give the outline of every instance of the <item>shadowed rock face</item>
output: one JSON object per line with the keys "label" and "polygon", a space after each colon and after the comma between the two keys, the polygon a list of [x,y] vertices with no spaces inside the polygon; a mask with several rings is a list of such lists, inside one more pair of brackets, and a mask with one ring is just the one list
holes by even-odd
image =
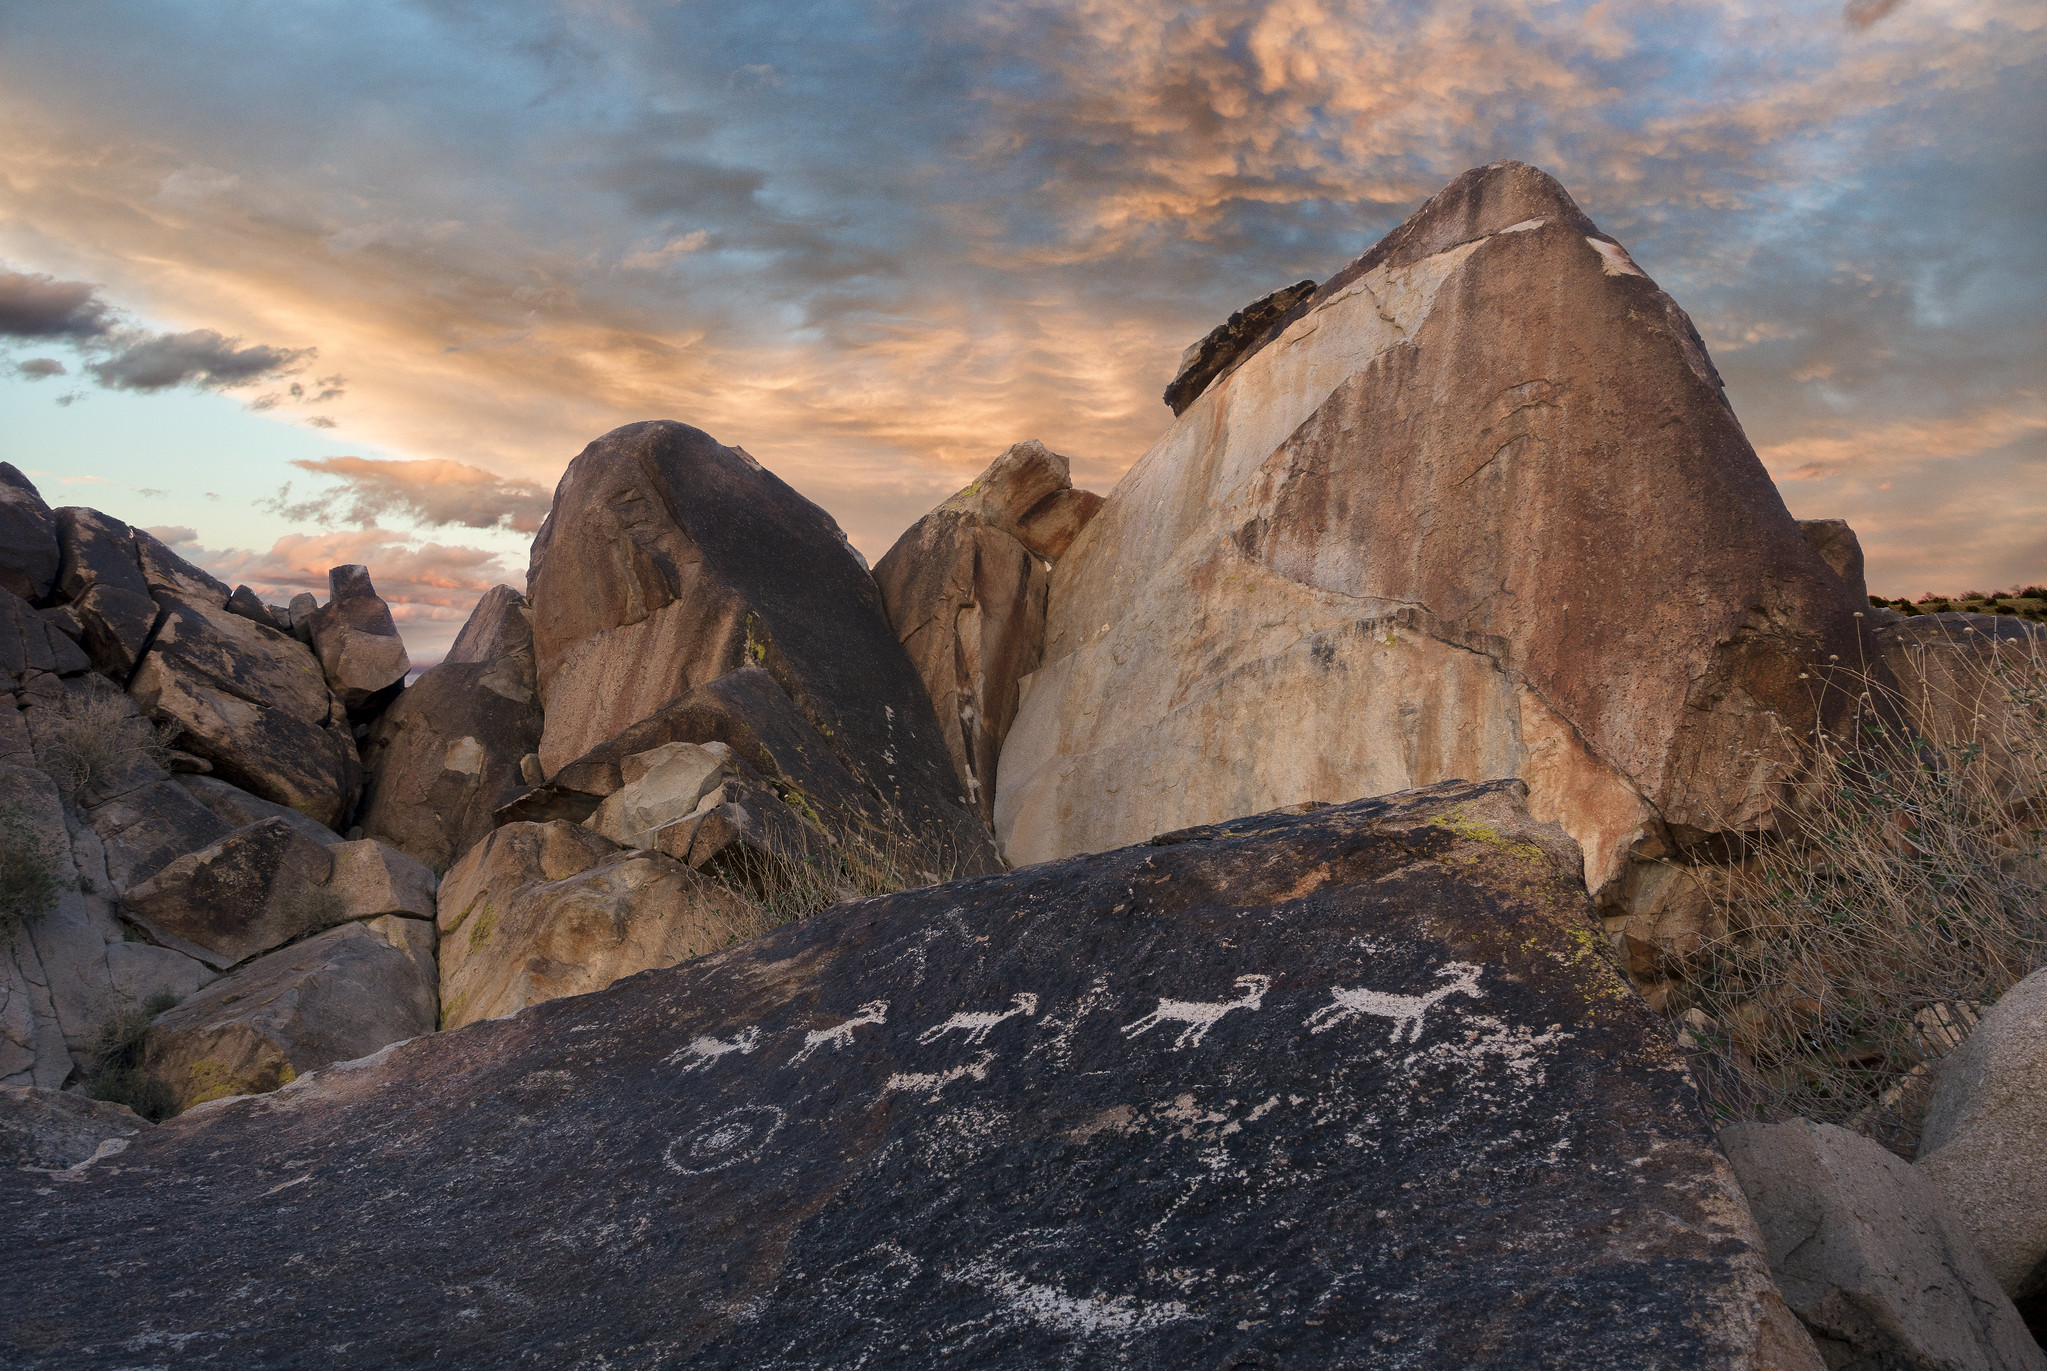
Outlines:
{"label": "shadowed rock face", "polygon": [[176,1119],[67,1179],[0,1173],[0,1243],[35,1281],[0,1284],[0,1359],[20,1368],[132,1366],[139,1338],[163,1366],[306,1364],[341,1346],[360,1365],[985,1366],[1801,1367],[1820,1365],[1768,1282],[1755,1232],[1665,1035],[1600,956],[1568,841],[1527,820],[1515,786],[1498,783],[1243,820],[1108,854],[842,906],[745,946],[491,1022],[422,1039],[263,1096]]}
{"label": "shadowed rock face", "polygon": [[1044,664],[1028,681],[1001,757],[995,827],[1012,861],[1040,860],[1280,804],[1384,793],[1453,776],[1527,778],[1536,814],[1557,819],[1581,842],[1595,889],[1617,876],[1633,843],[1664,825],[1681,840],[1769,822],[1768,761],[1785,753],[1773,717],[1802,718],[1811,702],[1798,673],[1831,652],[1853,660],[1852,604],[1845,586],[1802,536],[1725,402],[1717,375],[1686,315],[1539,170],[1506,162],[1464,174],[1207,389],[1121,483],[1052,574]]}
{"label": "shadowed rock face", "polygon": [[59,571],[59,552],[53,515],[30,480],[11,464],[0,462],[0,588],[31,602],[49,594]]}
{"label": "shadowed rock face", "polygon": [[529,584],[537,675],[546,721],[538,757],[549,776],[690,690],[755,662],[770,675],[837,760],[879,804],[897,812],[892,826],[922,845],[948,849],[969,873],[999,867],[987,830],[965,805],[923,687],[890,628],[873,581],[831,518],[743,453],[681,423],[658,421],[625,426],[595,441],[568,466],[534,546]]}
{"label": "shadowed rock face", "polygon": [[1176,416],[1184,412],[1211,382],[1249,350],[1260,344],[1270,329],[1315,293],[1316,282],[1305,280],[1266,295],[1231,316],[1183,354],[1180,370],[1162,396]]}

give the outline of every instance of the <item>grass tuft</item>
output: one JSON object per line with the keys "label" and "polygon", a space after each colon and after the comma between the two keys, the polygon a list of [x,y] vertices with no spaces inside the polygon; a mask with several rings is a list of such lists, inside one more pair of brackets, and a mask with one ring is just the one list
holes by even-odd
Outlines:
{"label": "grass tuft", "polygon": [[[1789,830],[1738,846],[1727,863],[1693,868],[1724,919],[1724,931],[1683,962],[1666,1008],[1693,1058],[1708,1106],[1724,1120],[1776,1121],[1796,1116],[1848,1126],[1911,1158],[1937,1061],[1958,1046],[1982,1010],[2047,959],[2047,657],[2037,639],[1977,643],[1939,661],[1924,657],[1896,683],[1880,670],[1833,670],[1814,685],[1853,693],[1852,719],[1832,734],[1816,727],[1805,739]],[[1929,731],[1905,727],[1900,719],[1945,719]]]}
{"label": "grass tuft", "polygon": [[89,1054],[89,1069],[83,1089],[90,1098],[126,1105],[145,1118],[157,1123],[175,1113],[175,1099],[168,1085],[143,1069],[143,1043],[152,1021],[179,1001],[175,995],[161,992],[146,999],[139,1005],[121,1004],[98,1026]]}
{"label": "grass tuft", "polygon": [[0,803],[0,938],[5,938],[39,920],[55,905],[63,886],[59,859],[44,836],[36,828],[25,809],[17,802]]}
{"label": "grass tuft", "polygon": [[56,710],[44,751],[44,765],[63,792],[75,802],[112,792],[130,767],[143,760],[167,770],[171,746],[181,730],[174,724],[153,725],[130,710],[124,697],[100,693],[84,697],[69,696]]}

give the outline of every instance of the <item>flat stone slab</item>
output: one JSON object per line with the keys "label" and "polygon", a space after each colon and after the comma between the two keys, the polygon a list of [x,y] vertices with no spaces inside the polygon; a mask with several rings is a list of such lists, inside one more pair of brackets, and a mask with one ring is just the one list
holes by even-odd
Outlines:
{"label": "flat stone slab", "polygon": [[844,905],[729,951],[330,1068],[268,1096],[227,1102],[172,1120],[68,1178],[0,1175],[0,1246],[34,1282],[0,1283],[0,1363],[15,1367],[370,1365],[696,1367],[1819,1367],[1769,1281],[1757,1235],[1666,1035],[1603,957],[1567,839],[1526,819],[1519,782],[1496,782],[1235,821],[1118,851]]}

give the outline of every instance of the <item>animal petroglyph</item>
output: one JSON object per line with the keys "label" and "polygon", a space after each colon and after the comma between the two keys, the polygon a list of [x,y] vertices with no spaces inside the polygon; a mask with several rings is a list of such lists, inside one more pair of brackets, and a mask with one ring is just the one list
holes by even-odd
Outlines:
{"label": "animal petroglyph", "polygon": [[746,1055],[756,1050],[761,1034],[757,1027],[749,1027],[729,1041],[706,1035],[697,1037],[662,1061],[665,1066],[684,1062],[680,1074],[688,1074],[712,1065],[718,1058],[734,1053]]}
{"label": "animal petroglyph", "polygon": [[1370,1015],[1393,1020],[1391,1042],[1398,1044],[1405,1033],[1408,1042],[1417,1042],[1423,1029],[1425,1013],[1437,1003],[1459,992],[1476,998],[1484,994],[1477,986],[1483,970],[1470,963],[1451,962],[1438,969],[1435,975],[1450,979],[1450,983],[1422,995],[1411,996],[1365,989],[1331,988],[1332,1003],[1315,1011],[1303,1022],[1318,1034],[1354,1018]]}
{"label": "animal petroglyph", "polygon": [[800,1064],[819,1048],[828,1043],[838,1050],[850,1045],[854,1031],[861,1026],[885,1024],[889,1002],[877,1000],[862,1004],[854,1016],[828,1029],[806,1032],[804,1046],[790,1059],[790,1065]]}
{"label": "animal petroglyph", "polygon": [[996,1058],[994,1053],[983,1051],[973,1062],[935,1073],[896,1073],[885,1083],[881,1093],[883,1097],[898,1092],[926,1092],[927,1099],[937,1100],[945,1086],[955,1081],[971,1077],[976,1080],[986,1080],[989,1066]]}
{"label": "animal petroglyph", "polygon": [[1208,1003],[1161,998],[1155,1010],[1121,1029],[1125,1037],[1133,1039],[1163,1022],[1187,1024],[1173,1043],[1174,1049],[1199,1045],[1209,1030],[1229,1012],[1240,1009],[1256,1011],[1262,1004],[1262,996],[1271,985],[1271,977],[1252,974],[1236,978],[1233,984],[1247,993],[1233,1000]]}
{"label": "animal petroglyph", "polygon": [[967,1045],[980,1045],[993,1029],[1008,1019],[1021,1015],[1027,1017],[1036,1015],[1040,997],[1030,992],[1019,992],[1011,997],[1012,1008],[1003,1012],[983,1011],[954,1013],[945,1021],[926,1030],[916,1040],[921,1044],[930,1044],[951,1031],[965,1033]]}

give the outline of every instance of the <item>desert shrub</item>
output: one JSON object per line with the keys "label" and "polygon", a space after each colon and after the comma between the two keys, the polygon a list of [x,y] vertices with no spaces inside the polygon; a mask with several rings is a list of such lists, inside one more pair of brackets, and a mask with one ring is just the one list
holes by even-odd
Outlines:
{"label": "desert shrub", "polygon": [[896,893],[950,879],[957,874],[957,862],[941,859],[942,870],[933,873],[927,856],[914,854],[911,843],[896,833],[878,833],[859,845],[829,845],[819,839],[800,851],[763,852],[736,842],[706,865],[706,874],[743,897],[751,913],[735,940],[747,939],[810,916],[844,900]]}
{"label": "desert shrub", "polygon": [[40,918],[56,903],[62,884],[58,856],[18,802],[0,803],[0,940]]}
{"label": "desert shrub", "polygon": [[90,1048],[84,1090],[91,1098],[125,1105],[145,1118],[159,1122],[175,1112],[175,1101],[167,1084],[144,1070],[142,1044],[153,1020],[177,1003],[177,996],[163,993],[150,996],[139,1005],[125,1004],[118,1006],[99,1024]]}
{"label": "desert shrub", "polygon": [[[1807,735],[1790,831],[1749,845],[1726,864],[1701,869],[1729,930],[1693,958],[1669,1004],[1710,1106],[1720,1117],[1772,1121],[1797,1116],[1849,1126],[1911,1157],[1936,1061],[1959,1044],[1980,1011],[2047,958],[2047,661],[2036,641],[2002,643],[1953,672],[1928,671],[1892,686],[1863,671],[1823,672],[1815,691],[1851,691],[1856,705],[1845,726]],[[1898,719],[1948,717],[1943,737],[1915,734]]]}
{"label": "desert shrub", "polygon": [[42,764],[66,795],[76,800],[94,792],[105,793],[114,786],[130,766],[144,760],[166,767],[171,744],[179,731],[175,725],[154,726],[133,713],[124,697],[107,692],[83,696],[68,696],[56,709],[42,748]]}

